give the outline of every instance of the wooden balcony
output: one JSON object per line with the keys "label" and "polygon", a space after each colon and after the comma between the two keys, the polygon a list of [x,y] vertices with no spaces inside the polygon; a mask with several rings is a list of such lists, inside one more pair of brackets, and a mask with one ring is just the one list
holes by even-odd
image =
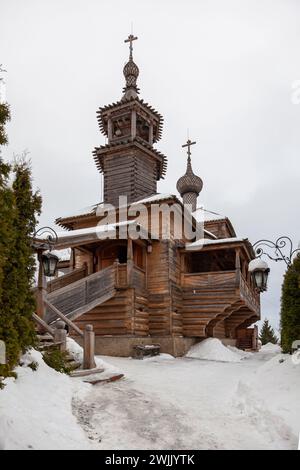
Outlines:
{"label": "wooden balcony", "polygon": [[183,331],[186,336],[196,336],[203,337],[220,335],[232,336],[239,325],[243,324],[250,319],[259,319],[260,313],[260,309],[259,296],[243,277],[239,269],[230,271],[222,271],[198,273],[182,273],[181,282],[183,293],[182,311],[183,325]]}

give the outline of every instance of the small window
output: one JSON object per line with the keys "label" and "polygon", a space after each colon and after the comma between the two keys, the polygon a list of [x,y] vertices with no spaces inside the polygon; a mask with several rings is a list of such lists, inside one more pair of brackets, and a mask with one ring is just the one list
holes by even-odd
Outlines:
{"label": "small window", "polygon": [[139,268],[144,269],[144,254],[143,247],[137,244],[134,244],[133,246],[133,250],[134,264],[139,267]]}

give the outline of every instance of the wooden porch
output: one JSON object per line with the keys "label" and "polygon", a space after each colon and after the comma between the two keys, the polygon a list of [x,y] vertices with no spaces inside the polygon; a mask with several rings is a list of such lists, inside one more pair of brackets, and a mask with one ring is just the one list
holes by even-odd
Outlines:
{"label": "wooden porch", "polygon": [[192,336],[205,337],[210,336],[235,338],[237,329],[244,324],[247,320],[251,318],[252,322],[258,320],[260,315],[260,307],[259,296],[247,281],[239,269],[236,270],[201,273],[183,273],[181,279],[183,295],[182,310],[183,334],[187,336]]}

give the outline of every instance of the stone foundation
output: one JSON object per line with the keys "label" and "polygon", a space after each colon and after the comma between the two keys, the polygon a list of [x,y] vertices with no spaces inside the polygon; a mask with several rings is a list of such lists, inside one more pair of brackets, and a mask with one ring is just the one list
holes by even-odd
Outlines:
{"label": "stone foundation", "polygon": [[[130,357],[133,353],[133,347],[138,344],[147,345],[158,343],[161,345],[161,353],[167,353],[177,357],[185,355],[192,345],[199,341],[199,339],[179,336],[169,337],[157,337],[117,336],[96,336],[95,341],[95,355],[102,355],[122,357]],[[80,337],[73,338],[80,344],[83,345]]]}

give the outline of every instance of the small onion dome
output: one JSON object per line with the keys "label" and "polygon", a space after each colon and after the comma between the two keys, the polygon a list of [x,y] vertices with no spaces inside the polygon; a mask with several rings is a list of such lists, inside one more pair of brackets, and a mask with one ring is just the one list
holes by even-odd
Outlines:
{"label": "small onion dome", "polygon": [[254,258],[256,259],[251,260],[248,267],[248,271],[252,273],[252,272],[257,271],[265,271],[269,269],[268,264],[263,260],[259,258]]}
{"label": "small onion dome", "polygon": [[[139,92],[137,85],[137,79],[139,75],[139,68],[131,58],[130,59],[124,66],[123,72],[126,82],[126,86],[124,87],[125,97],[129,98],[132,97],[136,97],[138,92]],[[131,94],[129,93],[127,92],[131,92]],[[132,94],[133,91],[133,96]]]}
{"label": "small onion dome", "polygon": [[193,173],[192,167],[191,164],[191,159],[192,158],[188,157],[187,165],[187,169],[185,175],[180,178],[177,182],[177,189],[181,196],[187,193],[196,193],[198,196],[201,191],[203,187],[203,182],[201,178]]}

